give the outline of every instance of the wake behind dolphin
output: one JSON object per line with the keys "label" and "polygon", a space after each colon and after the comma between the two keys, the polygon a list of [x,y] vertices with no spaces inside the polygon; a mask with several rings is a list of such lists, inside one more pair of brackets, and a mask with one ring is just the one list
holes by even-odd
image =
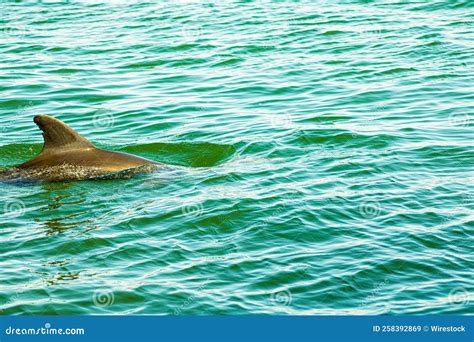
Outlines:
{"label": "wake behind dolphin", "polygon": [[34,158],[13,168],[0,173],[0,180],[24,180],[53,182],[72,181],[123,176],[135,173],[150,172],[158,169],[162,165],[153,161],[124,153],[108,151],[97,148],[90,142],[60,120],[46,115],[36,115],[34,121],[43,132],[44,145],[40,154]]}

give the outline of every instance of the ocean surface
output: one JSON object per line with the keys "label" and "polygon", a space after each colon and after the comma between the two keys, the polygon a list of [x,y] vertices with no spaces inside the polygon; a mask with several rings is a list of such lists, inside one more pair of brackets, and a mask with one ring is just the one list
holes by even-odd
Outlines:
{"label": "ocean surface", "polygon": [[323,315],[474,314],[474,120],[474,2],[469,0],[401,1],[154,1],[4,1],[0,1],[0,170],[33,158],[42,148],[42,137],[32,118],[40,112],[60,118],[101,148],[131,153],[170,165],[161,171],[128,179],[45,184],[0,184],[0,313],[5,315],[118,314],[200,315],[283,314]]}

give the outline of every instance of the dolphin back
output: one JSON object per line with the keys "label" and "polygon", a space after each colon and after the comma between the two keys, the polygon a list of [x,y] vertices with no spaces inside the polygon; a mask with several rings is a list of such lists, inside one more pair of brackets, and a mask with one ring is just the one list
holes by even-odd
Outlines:
{"label": "dolphin back", "polygon": [[55,118],[45,115],[35,115],[34,121],[43,132],[44,144],[42,153],[56,153],[60,150],[77,149],[95,148],[93,144],[83,137],[70,127],[63,122]]}

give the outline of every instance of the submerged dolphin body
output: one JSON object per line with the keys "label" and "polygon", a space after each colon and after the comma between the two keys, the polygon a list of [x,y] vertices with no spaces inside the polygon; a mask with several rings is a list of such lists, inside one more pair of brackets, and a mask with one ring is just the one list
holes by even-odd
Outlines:
{"label": "submerged dolphin body", "polygon": [[44,144],[42,152],[34,158],[12,169],[0,172],[0,179],[6,180],[13,179],[23,179],[35,181],[45,181],[50,182],[69,181],[111,177],[138,172],[149,172],[158,169],[160,164],[152,161],[124,153],[107,151],[97,148],[90,142],[60,120],[46,115],[39,115],[34,117],[34,121],[43,132]]}

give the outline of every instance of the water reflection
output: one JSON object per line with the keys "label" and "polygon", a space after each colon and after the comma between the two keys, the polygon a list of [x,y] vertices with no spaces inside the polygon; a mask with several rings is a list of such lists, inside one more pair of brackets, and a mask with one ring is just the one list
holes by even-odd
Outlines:
{"label": "water reflection", "polygon": [[[55,247],[53,251],[53,256],[49,255],[46,260],[42,259],[42,270],[35,272],[47,286],[59,285],[72,282],[78,279],[86,270],[75,258],[65,257],[65,255],[69,255],[72,249],[80,249],[84,240],[88,238],[84,234],[98,227],[96,220],[87,208],[91,205],[90,194],[83,185],[76,183],[50,183],[41,185],[41,190],[36,201],[41,203],[34,218],[34,220],[46,236],[50,245]],[[84,236],[84,239],[76,239],[80,235]]]}
{"label": "water reflection", "polygon": [[[49,235],[60,234],[72,229],[80,228],[81,227],[86,226],[90,227],[85,231],[89,231],[91,230],[90,226],[92,225],[93,221],[89,219],[81,220],[74,220],[82,214],[75,214],[66,216],[48,219],[41,220],[40,218],[35,221],[43,223],[46,230],[46,234]],[[84,231],[81,232],[84,233]]]}
{"label": "water reflection", "polygon": [[35,218],[35,222],[40,223],[45,229],[47,235],[61,234],[69,231],[74,232],[77,236],[79,230],[85,230],[89,231],[91,226],[94,226],[94,221],[90,217],[86,218],[88,215],[88,211],[84,209],[87,202],[88,192],[74,186],[74,183],[53,183],[41,185],[45,191],[41,194],[45,197],[42,200],[44,205],[38,209],[41,213]]}

